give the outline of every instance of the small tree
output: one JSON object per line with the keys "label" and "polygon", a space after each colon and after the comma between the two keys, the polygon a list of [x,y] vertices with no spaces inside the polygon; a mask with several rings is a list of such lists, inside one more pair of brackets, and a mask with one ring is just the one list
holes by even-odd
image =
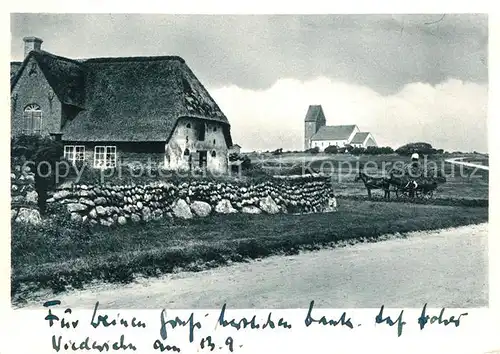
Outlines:
{"label": "small tree", "polygon": [[[49,190],[54,188],[56,183],[56,163],[62,159],[63,153],[63,147],[62,143],[53,140],[47,137],[42,137],[34,135],[23,135],[11,138],[11,161],[16,160],[32,161],[34,164],[35,182],[35,186],[38,196],[38,205],[41,213],[45,212],[47,199]],[[64,166],[59,166],[59,173],[66,176],[66,171],[61,171]]]}

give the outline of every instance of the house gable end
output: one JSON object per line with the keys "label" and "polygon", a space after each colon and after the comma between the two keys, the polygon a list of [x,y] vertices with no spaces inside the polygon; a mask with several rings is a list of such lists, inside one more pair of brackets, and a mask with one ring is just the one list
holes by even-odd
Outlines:
{"label": "house gable end", "polygon": [[11,88],[11,121],[12,135],[22,134],[26,126],[24,119],[24,111],[27,106],[31,105],[40,107],[41,112],[41,134],[46,135],[59,132],[61,127],[61,102],[54,93],[53,88],[50,84],[35,58],[30,54],[23,63],[16,76]]}

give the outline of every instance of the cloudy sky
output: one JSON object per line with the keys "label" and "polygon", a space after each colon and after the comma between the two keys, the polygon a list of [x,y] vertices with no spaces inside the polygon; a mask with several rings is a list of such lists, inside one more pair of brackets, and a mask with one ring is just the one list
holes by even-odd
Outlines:
{"label": "cloudy sky", "polygon": [[488,45],[488,20],[486,15],[320,15],[234,16],[152,15],[14,14],[11,18],[11,60],[23,60],[23,36],[33,35],[43,38],[43,49],[56,54],[73,58],[119,56],[180,55],[207,88],[230,120],[233,138],[244,150],[301,149],[303,145],[303,120],[309,104],[323,105],[328,124],[357,124],[362,131],[371,131],[379,144],[395,147],[411,141],[424,141],[448,150],[487,151]]}

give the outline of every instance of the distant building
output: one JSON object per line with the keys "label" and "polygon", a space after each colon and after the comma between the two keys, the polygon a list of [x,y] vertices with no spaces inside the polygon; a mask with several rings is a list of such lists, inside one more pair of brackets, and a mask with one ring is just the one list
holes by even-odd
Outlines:
{"label": "distant building", "polygon": [[329,146],[343,147],[349,145],[356,147],[361,147],[365,148],[369,146],[378,146],[371,133],[367,132],[361,132],[357,125],[343,125],[327,126],[325,116],[323,111],[321,105],[310,105],[305,118],[304,137],[304,150],[317,147],[322,151]]}
{"label": "distant building", "polygon": [[241,150],[241,146],[237,144],[233,145],[232,145],[229,150],[229,154],[234,153],[240,154]]}

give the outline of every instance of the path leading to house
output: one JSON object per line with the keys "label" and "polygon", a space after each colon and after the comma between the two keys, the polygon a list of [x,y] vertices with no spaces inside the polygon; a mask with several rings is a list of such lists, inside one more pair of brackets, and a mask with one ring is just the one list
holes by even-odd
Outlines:
{"label": "path leading to house", "polygon": [[438,231],[409,233],[407,238],[304,253],[293,256],[274,256],[258,261],[243,263],[196,273],[178,273],[154,279],[142,279],[129,285],[98,285],[83,291],[75,291],[46,298],[29,304],[29,308],[39,307],[44,300],[56,298],[62,300],[62,306],[91,309],[98,299],[102,308],[220,308],[224,303],[233,308],[306,308],[311,300],[315,300],[318,307],[340,308],[359,307],[378,307],[383,304],[389,307],[419,307],[426,303],[431,307],[480,307],[488,305],[487,266],[487,224],[482,224]]}
{"label": "path leading to house", "polygon": [[464,159],[464,157],[458,157],[460,158],[455,158],[444,160],[447,162],[453,164],[463,165],[464,166],[476,168],[485,170],[489,170],[489,166],[476,164],[468,162],[460,161]]}

